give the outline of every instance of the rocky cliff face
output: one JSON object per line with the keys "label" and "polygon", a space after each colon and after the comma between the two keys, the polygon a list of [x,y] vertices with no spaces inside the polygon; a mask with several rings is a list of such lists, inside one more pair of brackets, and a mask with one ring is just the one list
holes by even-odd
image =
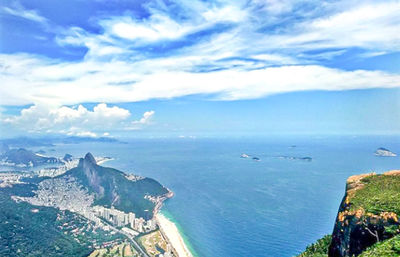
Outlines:
{"label": "rocky cliff face", "polygon": [[154,179],[129,175],[121,171],[111,168],[101,166],[97,164],[92,154],[88,153],[85,157],[80,159],[77,167],[68,171],[59,177],[74,177],[78,183],[88,190],[88,192],[95,195],[94,205],[101,205],[109,208],[114,207],[125,212],[134,212],[137,217],[142,217],[146,219],[152,218],[153,212],[159,198],[164,197],[171,192]]}
{"label": "rocky cliff face", "polygon": [[103,182],[101,176],[98,171],[98,166],[95,160],[95,159],[91,153],[87,153],[83,159],[80,159],[78,166],[83,172],[85,175],[87,179],[88,185],[95,193],[97,197],[103,197],[105,189],[104,190]]}
{"label": "rocky cliff face", "polygon": [[400,224],[398,219],[400,200],[400,187],[399,182],[400,174],[400,170],[397,170],[378,175],[374,173],[352,176],[347,180],[346,191],[345,195],[340,205],[334,228],[332,235],[332,241],[329,248],[329,256],[356,256],[363,252],[366,248],[378,242],[383,241],[392,237],[397,233]]}

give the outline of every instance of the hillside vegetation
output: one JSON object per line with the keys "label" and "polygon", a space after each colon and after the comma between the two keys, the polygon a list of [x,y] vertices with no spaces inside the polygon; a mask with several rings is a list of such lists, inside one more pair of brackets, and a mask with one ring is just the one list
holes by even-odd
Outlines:
{"label": "hillside vegetation", "polygon": [[[107,234],[100,230],[95,231],[91,228],[91,224],[84,219],[75,214],[68,211],[61,211],[54,208],[31,205],[25,202],[18,203],[11,199],[10,195],[31,196],[35,185],[29,184],[14,185],[12,188],[0,188],[0,256],[19,256],[23,257],[50,256],[87,256],[92,250],[92,245],[114,240],[121,236]],[[82,232],[78,234],[74,233],[77,228]]]}
{"label": "hillside vegetation", "polygon": [[370,213],[378,215],[383,212],[393,212],[400,216],[400,175],[375,175],[363,178],[361,181],[365,186],[355,191],[354,195],[349,199],[351,202],[350,210],[356,211],[362,207],[365,213]]}
{"label": "hillside vegetation", "polygon": [[342,257],[349,256],[360,256],[364,257],[381,256],[400,256],[400,225],[399,221],[400,209],[400,171],[396,170],[379,175],[374,173],[352,176],[347,180],[346,193],[339,208],[333,232],[331,236],[326,236],[308,247],[299,257],[318,256]]}
{"label": "hillside vegetation", "polygon": [[142,178],[135,180],[128,179],[126,174],[118,170],[97,165],[92,155],[89,152],[80,162],[78,167],[72,169],[60,176],[72,176],[78,179],[82,185],[86,187],[90,192],[96,195],[94,205],[101,205],[109,208],[113,206],[117,209],[126,212],[134,212],[137,217],[141,217],[148,219],[152,217],[155,204],[147,199],[145,199],[145,195],[156,196],[161,196],[170,192],[158,182],[156,180],[149,178]]}

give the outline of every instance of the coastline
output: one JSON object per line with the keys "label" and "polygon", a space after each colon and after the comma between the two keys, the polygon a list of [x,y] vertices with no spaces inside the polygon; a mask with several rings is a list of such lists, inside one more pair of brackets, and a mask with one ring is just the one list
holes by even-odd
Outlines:
{"label": "coastline", "polygon": [[97,157],[96,162],[97,165],[100,165],[106,162],[111,161],[116,159],[109,157]]}
{"label": "coastline", "polygon": [[187,246],[186,245],[183,238],[180,233],[176,225],[161,213],[156,213],[155,216],[157,223],[159,226],[160,230],[163,235],[171,245],[175,254],[179,257],[194,257]]}
{"label": "coastline", "polygon": [[173,197],[174,193],[169,189],[167,187],[168,193],[163,196],[156,201],[156,205],[153,212],[153,215],[159,227],[159,229],[162,235],[172,247],[172,250],[177,257],[194,257],[194,256],[187,246],[184,239],[175,223],[173,222],[163,214],[161,212],[161,207],[163,206],[163,202],[168,199]]}

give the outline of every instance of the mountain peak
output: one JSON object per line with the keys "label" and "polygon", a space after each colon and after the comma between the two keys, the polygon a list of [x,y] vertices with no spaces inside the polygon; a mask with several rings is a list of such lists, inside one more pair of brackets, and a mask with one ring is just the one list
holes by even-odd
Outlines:
{"label": "mountain peak", "polygon": [[85,161],[90,163],[92,164],[96,164],[96,161],[92,154],[89,152],[85,155],[84,159]]}
{"label": "mountain peak", "polygon": [[80,158],[79,161],[78,167],[79,166],[90,167],[94,165],[97,165],[96,161],[92,154],[89,151],[85,156],[84,158]]}

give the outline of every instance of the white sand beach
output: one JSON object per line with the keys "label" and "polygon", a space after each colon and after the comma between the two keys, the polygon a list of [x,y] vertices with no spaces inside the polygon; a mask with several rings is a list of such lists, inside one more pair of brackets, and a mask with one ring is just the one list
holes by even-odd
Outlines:
{"label": "white sand beach", "polygon": [[178,257],[193,257],[193,256],[187,247],[175,224],[163,215],[157,212],[156,217],[157,221],[159,225],[161,231],[175,250],[178,255]]}

